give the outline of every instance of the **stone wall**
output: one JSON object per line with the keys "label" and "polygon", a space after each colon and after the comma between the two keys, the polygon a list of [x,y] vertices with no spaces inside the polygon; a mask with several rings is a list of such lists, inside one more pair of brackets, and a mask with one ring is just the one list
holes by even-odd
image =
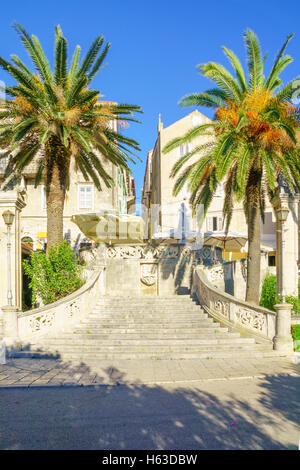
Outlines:
{"label": "stone wall", "polygon": [[18,331],[16,333],[16,337],[21,340],[28,339],[52,332],[63,331],[74,323],[79,321],[90,312],[96,303],[99,297],[105,293],[105,268],[103,267],[94,271],[90,271],[90,275],[84,285],[78,290],[66,297],[46,306],[17,314]]}
{"label": "stone wall", "polygon": [[204,309],[218,321],[230,327],[235,327],[240,331],[244,331],[262,340],[269,342],[273,340],[276,332],[276,313],[270,310],[258,306],[254,306],[233,296],[222,291],[209,282],[201,266],[199,266],[194,269],[192,293],[197,297]]}
{"label": "stone wall", "polygon": [[129,296],[150,295],[158,295],[165,296],[172,295],[176,293],[189,293],[191,285],[192,269],[195,262],[195,256],[194,252],[184,245],[175,244],[154,246],[145,244],[133,245],[123,245],[107,246],[105,250],[106,272],[106,291],[107,295]]}
{"label": "stone wall", "polygon": [[[244,300],[246,295],[247,271],[247,259],[242,259],[229,262],[216,264],[211,266],[203,267],[207,279],[216,287],[227,293],[236,297],[237,299]],[[268,258],[267,253],[262,253],[261,260],[261,267],[260,290],[266,274],[272,274],[276,275],[276,267],[268,267]]]}

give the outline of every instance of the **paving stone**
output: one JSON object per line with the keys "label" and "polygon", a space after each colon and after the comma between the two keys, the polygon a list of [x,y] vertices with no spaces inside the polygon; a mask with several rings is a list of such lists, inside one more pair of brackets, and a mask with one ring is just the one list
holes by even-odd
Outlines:
{"label": "paving stone", "polygon": [[114,361],[114,363],[108,362],[94,366],[87,364],[75,367],[61,362],[52,361],[50,370],[42,370],[34,364],[35,359],[31,359],[32,365],[26,358],[26,363],[21,360],[6,368],[5,374],[0,373],[0,387],[19,384],[24,385],[32,384],[36,385],[71,384],[81,384],[85,385],[123,382],[130,383],[176,382],[185,381],[233,379],[247,377],[260,377],[282,375],[300,377],[300,365],[296,365],[291,362],[291,358],[284,359],[258,361],[234,361],[234,364],[229,364],[221,360],[178,360]]}

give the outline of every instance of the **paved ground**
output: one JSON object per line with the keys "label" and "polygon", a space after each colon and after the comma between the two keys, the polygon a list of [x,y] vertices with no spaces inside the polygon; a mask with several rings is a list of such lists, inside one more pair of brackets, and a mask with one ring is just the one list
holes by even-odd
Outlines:
{"label": "paved ground", "polygon": [[117,364],[85,365],[76,366],[53,360],[29,359],[15,359],[0,367],[0,449],[183,449],[298,449],[300,434],[300,366],[293,363],[291,359],[273,359],[168,361],[121,361]]}
{"label": "paved ground", "polygon": [[300,364],[295,364],[292,358],[260,358],[184,360],[124,360],[109,362],[93,363],[93,362],[78,364],[51,359],[23,359],[8,360],[6,365],[0,365],[0,390],[4,387],[21,387],[87,385],[104,384],[111,385],[115,383],[136,384],[153,384],[190,382],[235,380],[239,378],[260,378],[270,375],[287,375],[300,377]]}

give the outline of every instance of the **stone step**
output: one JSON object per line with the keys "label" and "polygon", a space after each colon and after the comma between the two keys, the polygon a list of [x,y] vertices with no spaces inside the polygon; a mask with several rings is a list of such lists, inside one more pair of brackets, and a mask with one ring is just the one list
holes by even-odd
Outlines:
{"label": "stone step", "polygon": [[201,306],[196,304],[192,302],[188,303],[189,302],[181,303],[175,302],[169,303],[171,302],[165,303],[154,303],[156,302],[142,303],[130,302],[128,303],[122,302],[119,304],[105,303],[101,304],[97,303],[94,307],[95,309],[112,308],[110,309],[129,308],[135,308],[140,309],[144,308],[151,309],[169,309],[174,308],[182,309],[186,308],[191,309],[201,309]]}
{"label": "stone step", "polygon": [[[119,336],[125,334],[136,334],[137,336],[146,335],[160,335],[164,336],[177,335],[179,334],[186,337],[190,337],[192,335],[199,336],[197,335],[204,336],[214,334],[224,334],[228,332],[228,328],[218,327],[213,327],[210,323],[210,326],[187,328],[184,327],[180,328],[173,328],[171,324],[169,328],[160,329],[162,328],[158,328],[154,329],[155,325],[149,328],[143,326],[131,328],[130,326],[126,327],[121,327],[107,328],[109,327],[102,328],[96,327],[98,328],[91,329],[82,326],[73,330],[69,334],[73,336],[74,334],[91,335],[115,335]],[[240,333],[233,333],[236,334]]]}
{"label": "stone step", "polygon": [[184,299],[180,296],[176,296],[167,298],[166,297],[150,296],[145,297],[141,296],[139,297],[130,297],[110,298],[104,297],[96,302],[97,305],[110,304],[112,305],[129,304],[133,303],[138,304],[179,304],[186,305],[184,304],[194,305],[198,305],[199,303],[198,301],[191,298],[191,297]]}
{"label": "stone step", "polygon": [[124,298],[110,297],[101,297],[96,306],[85,318],[65,332],[48,334],[32,343],[29,352],[25,346],[22,357],[57,357],[68,360],[95,362],[103,360],[140,359],[146,358],[159,359],[223,358],[248,357],[259,357],[274,356],[272,345],[266,344],[257,344],[253,338],[241,336],[239,332],[223,327],[211,317],[189,296],[155,297],[129,297]]}
{"label": "stone step", "polygon": [[179,328],[185,326],[193,327],[198,325],[199,327],[203,326],[220,325],[211,318],[199,319],[198,318],[193,320],[177,319],[173,321],[167,321],[163,318],[158,319],[155,321],[148,318],[146,322],[143,318],[119,319],[110,318],[108,319],[103,319],[99,318],[99,320],[90,318],[92,319],[83,319],[79,324],[76,324],[76,327],[87,325],[98,327],[103,327],[115,324],[123,326],[130,325],[145,325],[145,327],[149,327],[154,326],[162,328],[164,325],[168,327],[169,325],[174,328]]}
{"label": "stone step", "polygon": [[54,352],[38,351],[16,351],[10,354],[10,357],[15,358],[35,358],[39,359],[56,358],[77,363],[84,362],[91,366],[94,364],[99,367],[99,361],[111,361],[141,359],[164,360],[205,359],[222,358],[233,359],[237,357],[242,358],[250,358],[279,357],[282,355],[278,351],[270,350],[263,350],[259,351],[253,350],[235,350],[232,351],[218,350],[198,352],[172,353],[157,354],[147,353],[111,353],[97,354],[97,357],[93,354],[89,356],[71,353],[64,353],[58,354]]}
{"label": "stone step", "polygon": [[[206,333],[203,332],[199,333],[192,333],[189,335],[177,333],[167,333],[163,334],[159,332],[155,333],[149,333],[145,332],[141,334],[142,333],[137,332],[131,333],[111,333],[107,334],[99,333],[96,334],[89,331],[79,331],[70,335],[64,335],[63,337],[64,341],[75,341],[79,339],[94,340],[100,341],[106,339],[118,340],[125,339],[145,339],[149,340],[152,339],[156,340],[179,339],[183,340],[188,339],[218,338],[222,339],[231,338],[238,338],[240,337],[239,333],[220,333],[216,332]],[[56,337],[55,339],[61,338],[60,337]],[[55,338],[48,338],[53,339]]]}
{"label": "stone step", "polygon": [[118,306],[110,305],[106,305],[100,306],[98,305],[94,306],[93,311],[100,311],[107,310],[115,312],[124,310],[129,311],[142,311],[144,310],[148,312],[153,311],[162,311],[160,310],[167,311],[203,311],[203,308],[197,305],[192,304],[180,305],[159,305],[153,304],[145,305],[147,304],[136,305],[133,303],[127,305],[121,304]]}
{"label": "stone step", "polygon": [[50,344],[32,345],[35,349],[47,350],[59,353],[66,353],[93,356],[95,357],[99,354],[106,354],[111,353],[115,354],[122,353],[143,353],[160,354],[174,352],[174,353],[185,352],[193,353],[207,351],[220,351],[229,350],[236,351],[248,349],[253,351],[253,343],[242,342],[238,343],[229,342],[227,343],[217,343],[213,341],[207,341],[199,344],[166,344],[137,344],[131,345],[125,344],[118,344],[114,345],[110,344],[104,344],[92,347],[90,345],[62,344],[64,345]]}
{"label": "stone step", "polygon": [[131,308],[121,307],[118,309],[109,308],[98,309],[94,308],[91,313],[96,314],[106,314],[110,315],[123,314],[129,314],[162,315],[174,315],[174,316],[186,314],[196,315],[199,314],[206,314],[202,309],[198,308],[193,309],[187,308],[178,309],[172,308],[164,309],[166,308],[153,309],[155,308]]}
{"label": "stone step", "polygon": [[192,296],[188,295],[180,295],[162,296],[151,295],[147,296],[128,296],[124,297],[108,296],[103,296],[98,299],[97,303],[116,303],[131,302],[133,301],[137,303],[148,303],[153,302],[157,303],[174,302],[188,302],[186,303],[196,302]]}
{"label": "stone step", "polygon": [[189,345],[220,345],[227,344],[231,345],[240,344],[253,344],[256,342],[251,338],[229,337],[221,338],[214,336],[210,337],[200,338],[169,338],[169,337],[161,339],[153,338],[149,339],[145,338],[136,339],[126,337],[121,339],[103,338],[100,342],[98,339],[74,338],[47,338],[42,342],[32,343],[33,345],[50,346],[77,348],[92,348],[96,350],[104,348],[113,348],[114,346],[127,347],[143,346],[144,347],[159,345],[160,346],[171,346],[178,347]]}
{"label": "stone step", "polygon": [[155,322],[151,323],[135,322],[117,322],[113,321],[100,323],[90,322],[77,324],[73,326],[72,330],[66,330],[72,332],[80,330],[81,331],[87,330],[91,332],[92,331],[96,333],[106,333],[111,330],[115,330],[115,332],[128,329],[133,329],[137,332],[149,331],[164,331],[168,332],[170,330],[184,330],[185,328],[188,330],[203,330],[203,331],[207,328],[211,328],[215,330],[221,328],[220,323],[208,322],[210,321],[204,322],[204,319],[197,322],[178,322],[170,323],[166,322],[162,323]]}
{"label": "stone step", "polygon": [[208,315],[199,313],[193,314],[187,314],[189,313],[181,314],[148,314],[143,313],[125,314],[118,314],[120,313],[110,315],[105,313],[101,314],[90,314],[84,319],[89,320],[89,319],[102,320],[107,320],[111,319],[118,320],[136,320],[134,319],[157,321],[157,320],[174,321],[178,320],[187,321],[192,320],[192,321],[200,319],[204,320],[208,318]]}

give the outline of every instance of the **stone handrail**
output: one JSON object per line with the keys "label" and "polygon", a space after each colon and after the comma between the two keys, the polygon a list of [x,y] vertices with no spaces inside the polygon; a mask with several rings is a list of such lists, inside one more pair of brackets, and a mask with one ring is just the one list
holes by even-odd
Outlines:
{"label": "stone handrail", "polygon": [[66,297],[48,305],[25,312],[18,312],[17,317],[18,335],[19,339],[23,339],[34,336],[39,336],[49,332],[63,331],[74,323],[76,323],[82,318],[92,309],[100,295],[105,295],[105,289],[104,274],[105,266],[97,268],[90,276],[82,287]]}
{"label": "stone handrail", "polygon": [[222,291],[211,284],[207,279],[202,268],[198,266],[195,269],[193,275],[193,286],[192,290],[202,305],[217,321],[221,321],[222,323],[250,334],[268,342],[272,342],[276,332],[276,312],[267,309],[259,306],[254,306],[244,301],[238,299],[233,296]]}

